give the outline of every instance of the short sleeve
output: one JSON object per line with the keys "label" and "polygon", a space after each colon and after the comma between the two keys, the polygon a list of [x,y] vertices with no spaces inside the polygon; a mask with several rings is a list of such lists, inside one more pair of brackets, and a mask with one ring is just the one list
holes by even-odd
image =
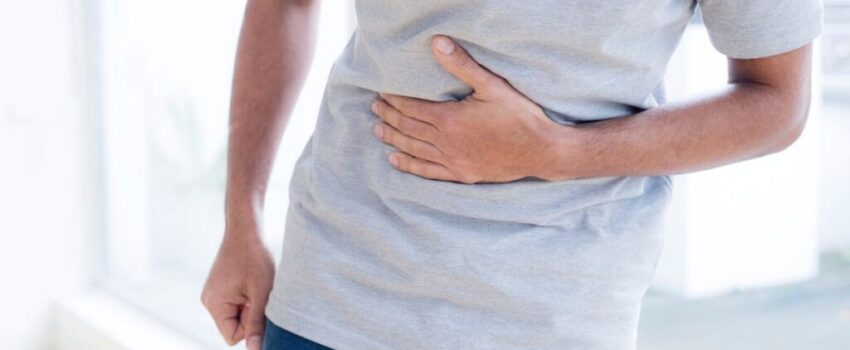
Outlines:
{"label": "short sleeve", "polygon": [[741,59],[765,57],[783,53],[802,47],[814,40],[823,30],[823,3],[819,0],[698,0],[700,12],[713,46],[727,57]]}

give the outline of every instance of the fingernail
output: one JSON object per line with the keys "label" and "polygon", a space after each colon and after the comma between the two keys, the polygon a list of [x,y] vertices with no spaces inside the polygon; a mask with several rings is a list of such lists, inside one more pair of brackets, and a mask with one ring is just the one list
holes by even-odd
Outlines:
{"label": "fingernail", "polygon": [[379,92],[379,96],[384,99],[386,99],[386,95],[382,92]]}
{"label": "fingernail", "polygon": [[443,37],[438,37],[436,40],[436,46],[437,50],[446,55],[450,54],[454,51],[455,47],[455,46],[452,42],[452,41],[447,38]]}
{"label": "fingernail", "polygon": [[261,350],[262,342],[262,337],[258,335],[254,335],[249,338],[247,342],[247,346],[248,350]]}
{"label": "fingernail", "polygon": [[382,138],[384,134],[384,132],[383,128],[380,124],[376,124],[374,128],[374,133],[377,137]]}
{"label": "fingernail", "polygon": [[371,104],[371,110],[375,113],[377,113],[377,109],[378,103],[379,102],[375,101]]}
{"label": "fingernail", "polygon": [[397,167],[399,163],[397,155],[394,153],[389,155],[389,161],[393,166]]}

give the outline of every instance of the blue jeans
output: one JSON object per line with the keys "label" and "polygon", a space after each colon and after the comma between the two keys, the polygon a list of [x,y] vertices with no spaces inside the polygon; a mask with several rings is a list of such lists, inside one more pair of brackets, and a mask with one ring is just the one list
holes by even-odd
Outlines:
{"label": "blue jeans", "polygon": [[284,329],[278,326],[266,318],[264,337],[263,338],[262,350],[330,350],[332,349],[317,343]]}

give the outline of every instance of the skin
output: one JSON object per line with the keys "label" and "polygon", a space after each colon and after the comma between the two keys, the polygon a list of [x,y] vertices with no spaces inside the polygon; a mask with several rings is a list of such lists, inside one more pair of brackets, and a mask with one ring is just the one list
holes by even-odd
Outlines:
{"label": "skin", "polygon": [[225,233],[217,255],[210,271],[201,296],[201,301],[209,312],[222,336],[230,346],[244,339],[249,350],[260,350],[265,319],[264,310],[272,284],[274,273],[273,261],[261,238],[262,216],[265,191],[279,142],[308,72],[315,49],[319,1],[248,0],[237,51],[231,101],[225,210]]}
{"label": "skin", "polygon": [[[433,44],[435,59],[449,72],[473,88],[474,92],[460,101],[437,102],[385,94],[375,101],[374,110],[379,119],[374,136],[399,149],[388,159],[398,170],[431,179],[465,183],[502,182],[533,176],[552,181],[594,176],[674,174],[705,169],[777,152],[789,146],[802,132],[809,104],[811,52],[808,46],[782,55],[752,60],[729,60],[729,86],[712,96],[686,103],[666,105],[631,116],[573,127],[558,124],[547,118],[537,104],[516,90],[504,79],[480,66],[458,45],[450,55],[437,51],[437,36]],[[262,242],[261,229],[264,195],[278,145],[307,73],[314,51],[319,1],[248,0],[239,42],[232,92],[225,210],[226,225],[223,239],[200,298],[228,344],[233,345],[246,338],[249,350],[260,350],[263,331],[264,310],[273,281],[274,267],[270,254]]]}
{"label": "skin", "polygon": [[[481,66],[463,49],[446,36],[438,35],[432,41],[433,54],[443,68],[474,89],[461,101],[437,102],[383,93],[373,104],[373,111],[382,121],[375,126],[375,136],[398,149],[387,159],[399,170],[426,178],[464,183],[503,182],[530,176],[552,181],[601,176],[666,175],[698,171],[779,152],[793,143],[803,131],[810,103],[811,45],[782,54],[759,59],[728,59],[729,77],[727,87],[713,95],[685,103],[670,104],[625,117],[573,126],[559,124],[547,118],[539,106],[516,90],[504,79]],[[437,48],[443,39],[455,49],[446,55]]]}

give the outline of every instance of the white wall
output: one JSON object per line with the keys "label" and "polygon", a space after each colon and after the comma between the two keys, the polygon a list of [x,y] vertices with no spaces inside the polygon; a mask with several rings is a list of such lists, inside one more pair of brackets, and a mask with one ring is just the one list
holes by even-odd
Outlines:
{"label": "white wall", "polygon": [[50,348],[49,330],[53,319],[50,304],[55,297],[71,292],[87,284],[91,279],[92,254],[86,254],[91,235],[96,230],[98,220],[91,207],[97,188],[93,158],[92,121],[86,116],[84,64],[81,8],[78,1],[49,0],[37,1],[10,1],[0,1],[0,282],[0,298],[3,302],[3,315],[0,319],[0,348],[13,350]]}
{"label": "white wall", "polygon": [[824,77],[824,104],[820,138],[821,191],[820,214],[820,250],[825,251],[840,251],[850,256],[850,181],[850,127],[850,0],[831,0],[825,2],[834,6],[827,13],[826,22],[822,41],[826,44],[824,48],[824,71],[830,74]]}
{"label": "white wall", "polygon": [[842,94],[836,94],[826,98],[823,110],[820,144],[820,188],[821,198],[819,208],[819,244],[821,252],[841,252],[850,255],[850,136],[850,81],[850,77],[846,77],[847,83]]}
{"label": "white wall", "polygon": [[[655,289],[685,297],[703,297],[728,293],[740,289],[750,289],[802,281],[816,276],[818,269],[818,149],[819,121],[821,116],[819,42],[815,51],[815,74],[812,105],[806,129],[800,139],[783,152],[714,169],[674,177],[675,198],[671,205],[665,245],[653,284]],[[670,101],[696,98],[715,91],[726,84],[726,58],[714,49],[703,25],[689,27],[668,69]]]}

